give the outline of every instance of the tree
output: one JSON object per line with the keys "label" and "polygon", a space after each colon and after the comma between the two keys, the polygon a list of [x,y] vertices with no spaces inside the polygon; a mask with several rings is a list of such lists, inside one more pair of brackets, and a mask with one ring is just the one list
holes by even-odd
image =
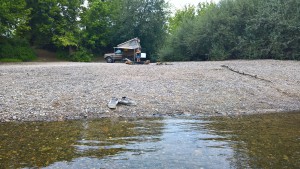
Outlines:
{"label": "tree", "polygon": [[167,9],[167,3],[163,0],[122,0],[120,6],[115,7],[119,9],[114,18],[113,23],[112,39],[111,41],[114,45],[135,37],[139,37],[141,40],[142,51],[147,53],[147,55],[155,59],[155,55],[162,44],[166,35],[166,20],[169,13]]}
{"label": "tree", "polygon": [[189,19],[183,24],[179,25],[177,29],[170,36],[166,42],[164,48],[161,53],[162,59],[181,60],[215,60],[238,59],[300,59],[300,49],[299,45],[300,39],[300,18],[299,11],[300,1],[294,0],[267,0],[263,1],[259,0],[223,0],[217,5],[209,5],[202,9],[194,19]]}
{"label": "tree", "polygon": [[261,3],[257,7],[257,12],[248,21],[248,25],[246,29],[245,39],[247,39],[244,46],[248,45],[248,47],[245,47],[246,51],[245,55],[249,57],[268,59],[300,59],[300,50],[299,46],[300,38],[300,15],[299,17],[300,8],[299,10],[300,2],[296,0],[289,0],[285,1],[279,0],[268,0]]}
{"label": "tree", "polygon": [[173,18],[169,19],[170,27],[170,34],[165,42],[164,47],[160,50],[159,54],[162,60],[173,61],[171,60],[178,61],[201,60],[206,60],[208,51],[207,48],[211,44],[208,37],[211,31],[207,28],[208,24],[207,21],[210,20],[211,16],[214,12],[210,12],[215,9],[216,5],[212,3],[199,3],[197,7],[193,6],[187,6],[182,10],[177,10]]}
{"label": "tree", "polygon": [[62,48],[66,47],[70,49],[70,53],[72,48],[73,47],[77,47],[79,43],[79,36],[80,32],[79,21],[79,17],[82,8],[83,0],[46,0],[42,1],[34,0],[26,0],[27,4],[27,8],[32,8],[32,12],[29,23],[31,30],[28,32],[30,36],[30,41],[32,45],[43,47],[58,48]]}
{"label": "tree", "polygon": [[27,24],[29,19],[29,15],[31,10],[30,8],[26,8],[26,4],[24,0],[0,0],[0,60],[19,61],[27,61],[34,60],[36,56],[32,50],[27,42],[26,38],[22,37],[22,32],[31,29]]}
{"label": "tree", "polygon": [[191,20],[195,18],[197,13],[196,12],[196,7],[192,5],[188,5],[181,9],[176,10],[175,14],[174,16],[169,18],[168,23],[168,32],[171,33],[175,31],[185,22]]}
{"label": "tree", "polygon": [[88,6],[84,11],[81,16],[82,39],[82,42],[81,42],[83,46],[92,50],[97,53],[103,53],[109,45],[110,41],[110,37],[113,33],[111,31],[114,24],[113,22],[113,18],[115,15],[116,8],[113,6],[117,6],[121,2],[117,1],[105,1],[93,0],[89,0],[88,2]]}
{"label": "tree", "polygon": [[69,49],[69,53],[73,52],[72,51],[72,47],[78,47],[79,43],[79,35],[80,31],[79,26],[79,17],[81,10],[81,5],[83,4],[83,0],[59,0],[57,4],[58,9],[60,13],[60,17],[59,22],[56,22],[56,30],[54,31],[54,35],[52,38],[53,43],[59,47],[68,47]]}
{"label": "tree", "polygon": [[30,28],[27,24],[28,20],[28,16],[30,13],[30,8],[26,10],[26,2],[23,0],[0,0],[0,36],[14,36],[18,31],[27,30]]}

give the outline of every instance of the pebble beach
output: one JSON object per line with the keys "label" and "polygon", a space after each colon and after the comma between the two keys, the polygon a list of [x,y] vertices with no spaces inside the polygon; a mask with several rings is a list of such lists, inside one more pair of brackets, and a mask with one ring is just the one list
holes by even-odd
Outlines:
{"label": "pebble beach", "polygon": [[[284,113],[300,111],[300,61],[254,60],[250,61],[236,60],[234,61],[199,62],[174,62],[167,65],[157,65],[153,63],[146,65],[127,65],[123,63],[88,63],[52,62],[4,63],[0,63],[0,122],[19,121],[59,121],[81,119],[88,119],[108,117],[143,117],[183,115],[190,116],[204,116],[209,115],[225,116],[280,112]],[[106,105],[112,97],[121,98],[125,96],[135,101],[137,105],[117,105],[116,109],[111,109]]]}

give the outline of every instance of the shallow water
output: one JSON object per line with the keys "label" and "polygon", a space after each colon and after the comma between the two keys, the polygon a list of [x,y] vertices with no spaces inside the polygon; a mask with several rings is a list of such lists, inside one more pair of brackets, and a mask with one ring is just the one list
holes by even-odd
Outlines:
{"label": "shallow water", "polygon": [[300,113],[290,113],[288,114],[278,114],[256,115],[237,117],[212,117],[192,118],[188,117],[131,119],[108,119],[59,122],[0,123],[0,168],[98,168],[198,168],[297,168],[300,164]]}

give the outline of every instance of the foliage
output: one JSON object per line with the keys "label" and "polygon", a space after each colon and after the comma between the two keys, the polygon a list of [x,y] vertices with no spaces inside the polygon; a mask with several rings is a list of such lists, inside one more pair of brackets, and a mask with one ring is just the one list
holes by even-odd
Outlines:
{"label": "foliage", "polygon": [[166,35],[166,20],[169,13],[167,9],[167,3],[163,0],[122,0],[117,7],[116,15],[113,19],[112,23],[113,23],[111,38],[111,44],[114,45],[121,43],[132,38],[137,37],[141,40],[142,51],[147,53],[147,56],[152,57],[150,56],[155,55],[162,44]]}
{"label": "foliage", "polygon": [[77,51],[70,54],[68,50],[69,49],[61,49],[57,51],[57,57],[62,60],[64,60],[76,62],[90,62],[92,60],[93,56],[89,51],[88,53],[88,50],[82,48],[78,50]]}
{"label": "foliage", "polygon": [[0,0],[0,21],[1,57],[19,59],[27,61],[36,58],[28,44],[35,47],[68,52],[62,55],[64,59],[75,61],[89,61],[91,57],[89,50],[96,55],[112,51],[113,47],[120,43],[136,37],[141,38],[142,51],[147,53],[151,60],[187,61],[196,60],[256,59],[289,59],[300,60],[300,0],[222,0],[218,4],[210,3],[200,3],[196,6],[189,5],[182,9],[176,11],[175,15],[170,17],[168,5],[165,0],[87,0],[88,6],[82,6],[86,0]]}
{"label": "foliage", "polygon": [[65,49],[62,48],[56,51],[56,55],[57,59],[62,60],[64,60],[71,61],[70,54],[69,56],[69,51]]}
{"label": "foliage", "polygon": [[[208,44],[206,43],[198,43],[202,40],[206,40],[207,37],[202,35],[207,34],[205,27],[206,25],[196,25],[199,23],[205,22],[207,18],[201,17],[210,11],[215,8],[215,4],[203,3],[199,3],[198,7],[192,6],[188,6],[181,10],[177,10],[174,17],[178,19],[170,19],[171,26],[172,27],[168,29],[171,30],[169,35],[166,40],[163,48],[159,51],[160,59],[168,61],[178,61],[201,60],[206,60],[207,55],[206,52],[207,49],[203,48]],[[201,53],[198,53],[197,49],[201,49]],[[173,21],[176,21],[175,27],[173,24]],[[196,35],[201,34],[201,37]]]}
{"label": "foliage", "polygon": [[245,37],[244,46],[248,45],[252,48],[245,47],[245,56],[249,58],[254,55],[254,58],[279,59],[296,59],[300,60],[300,49],[299,45],[300,39],[300,15],[299,17],[300,8],[299,10],[300,2],[296,0],[278,1],[280,0],[269,0],[262,3],[260,3],[256,13],[253,18],[249,19],[246,29]]}
{"label": "foliage", "polygon": [[88,48],[98,53],[104,50],[105,50],[109,43],[109,37],[111,33],[112,22],[112,18],[114,14],[114,6],[112,5],[112,1],[108,1],[88,0],[89,4],[88,8],[85,9],[81,16],[82,38],[82,45],[86,48]]}
{"label": "foliage", "polygon": [[10,38],[5,38],[0,40],[0,58],[6,60],[16,60],[27,61],[31,61],[36,59],[36,55],[32,49],[29,45],[27,41],[15,38],[14,39]]}
{"label": "foliage", "polygon": [[79,23],[78,19],[81,11],[81,5],[83,4],[83,0],[45,0],[41,1],[33,0],[26,0],[27,4],[27,8],[31,8],[32,12],[30,16],[29,26],[31,27],[31,31],[24,32],[25,35],[29,35],[31,45],[40,47],[44,47],[55,46],[56,48],[72,46],[74,47],[78,46],[79,40],[79,36],[80,32]]}
{"label": "foliage", "polygon": [[71,61],[78,62],[90,62],[92,59],[93,55],[86,50],[84,49],[80,49],[82,50],[79,50],[72,54],[71,54],[70,58],[71,56]]}
{"label": "foliage", "polygon": [[30,28],[27,24],[28,18],[29,20],[28,16],[30,13],[30,8],[26,9],[26,4],[24,0],[0,0],[0,36],[3,36],[10,37],[16,34],[18,31],[27,30]]}
{"label": "foliage", "polygon": [[167,8],[165,0],[108,0],[104,1],[98,0],[87,0],[88,6],[83,6],[84,0],[46,0],[42,1],[34,0],[26,0],[27,8],[32,10],[29,23],[31,30],[27,31],[23,31],[22,35],[30,40],[31,45],[43,48],[59,50],[63,50],[68,47],[71,54],[73,48],[85,48],[90,50],[97,55],[102,54],[111,50],[118,44],[136,37],[140,37],[143,47],[143,52],[147,52],[147,56],[151,56],[151,54],[155,54],[158,48],[162,43],[166,33],[165,21],[168,14]]}
{"label": "foliage", "polygon": [[56,21],[56,29],[52,38],[52,41],[56,46],[61,47],[77,47],[79,42],[79,35],[78,18],[80,13],[81,7],[82,3],[83,5],[83,0],[58,0],[57,4],[58,8],[58,11],[57,11],[60,15],[59,20]]}
{"label": "foliage", "polygon": [[13,58],[0,58],[0,62],[22,62],[22,60]]}
{"label": "foliage", "polygon": [[181,9],[176,10],[175,15],[175,16],[169,18],[168,21],[168,32],[172,34],[172,33],[180,27],[186,21],[194,19],[196,16],[196,7],[192,5],[188,5]]}
{"label": "foliage", "polygon": [[[256,0],[222,0],[218,5],[213,4],[199,5],[200,12],[196,12],[195,17],[186,17],[184,24],[179,25],[177,29],[169,35],[164,47],[160,52],[161,58],[165,60],[214,60],[237,59],[296,59],[300,60],[300,49],[299,45],[300,37],[300,18],[299,11],[300,1],[294,0],[289,0],[285,1],[279,0],[268,0],[264,1]],[[173,20],[178,19],[179,15],[175,15]]]}

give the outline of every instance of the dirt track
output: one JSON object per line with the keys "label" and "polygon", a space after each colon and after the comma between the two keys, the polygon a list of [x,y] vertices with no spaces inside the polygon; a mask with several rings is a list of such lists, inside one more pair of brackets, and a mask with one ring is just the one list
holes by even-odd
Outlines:
{"label": "dirt track", "polygon": [[[34,121],[38,120],[51,121],[73,119],[108,117],[128,117],[174,115],[234,115],[258,113],[300,111],[300,62],[292,61],[256,60],[258,61],[234,61],[212,62],[176,62],[171,65],[127,65],[120,63],[109,64],[105,63],[61,63],[57,62],[51,63],[0,64],[0,121]],[[106,106],[112,96],[119,97],[126,96],[136,101],[138,106],[129,106],[119,105],[116,110],[111,110]]]}

